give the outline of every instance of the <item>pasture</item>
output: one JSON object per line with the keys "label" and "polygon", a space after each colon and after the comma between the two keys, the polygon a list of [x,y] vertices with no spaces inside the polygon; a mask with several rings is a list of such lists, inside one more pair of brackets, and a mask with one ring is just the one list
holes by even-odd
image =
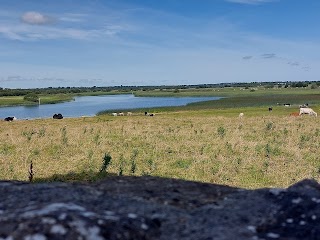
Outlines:
{"label": "pasture", "polygon": [[[144,116],[144,112],[135,111],[131,116],[119,116],[115,117],[110,114],[87,118],[24,120],[10,122],[0,121],[0,179],[28,181],[30,162],[33,164],[33,181],[94,181],[107,175],[148,175],[175,178],[248,188],[275,187],[286,187],[304,178],[313,178],[320,181],[320,118],[306,115],[299,117],[289,116],[291,112],[299,112],[297,107],[274,106],[271,112],[264,106],[224,108],[219,109],[201,108],[197,109],[181,108],[177,111],[154,110],[155,116]],[[112,158],[105,166],[103,175],[99,174],[106,155]],[[318,113],[320,108],[311,106]],[[240,111],[244,113],[243,117],[239,118]]]}

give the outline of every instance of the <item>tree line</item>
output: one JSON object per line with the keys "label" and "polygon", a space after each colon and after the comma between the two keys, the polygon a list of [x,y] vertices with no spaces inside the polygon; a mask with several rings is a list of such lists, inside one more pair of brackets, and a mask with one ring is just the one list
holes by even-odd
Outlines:
{"label": "tree line", "polygon": [[297,88],[304,87],[318,88],[320,85],[320,81],[306,81],[292,82],[286,81],[288,82],[246,82],[224,83],[206,84],[184,85],[170,85],[148,86],[122,86],[124,85],[117,86],[99,87],[95,86],[91,87],[54,87],[42,88],[26,89],[16,88],[18,89],[2,88],[0,86],[0,96],[24,96],[28,95],[51,94],[76,94],[88,92],[107,92],[116,91],[121,92],[144,91],[148,91],[157,89],[164,90],[170,90],[196,88],[196,89],[209,88],[241,87],[245,88],[262,87],[270,88],[277,87],[279,88],[284,87],[284,88],[291,87]]}

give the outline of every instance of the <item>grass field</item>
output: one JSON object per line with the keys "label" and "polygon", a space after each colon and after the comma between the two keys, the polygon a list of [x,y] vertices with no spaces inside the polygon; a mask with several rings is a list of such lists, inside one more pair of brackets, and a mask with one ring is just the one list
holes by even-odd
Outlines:
{"label": "grass field", "polygon": [[[3,122],[0,126],[0,179],[28,181],[30,163],[33,163],[33,181],[93,181],[107,175],[148,175],[184,179],[249,188],[272,187],[286,187],[304,178],[313,178],[320,181],[320,122],[319,118],[309,116],[289,117],[290,112],[298,112],[298,106],[287,107],[275,105],[271,113],[265,106],[243,106],[226,108],[202,107],[197,106],[192,109],[187,107],[168,111],[153,111],[157,114],[153,117],[144,116],[142,112],[136,111],[133,116],[113,117],[105,114],[97,117],[56,120],[50,119]],[[110,164],[103,161],[105,155],[112,158]],[[320,108],[314,105],[313,109],[319,112]],[[243,119],[238,117],[240,112],[244,113]],[[99,174],[104,162],[106,168]]]}

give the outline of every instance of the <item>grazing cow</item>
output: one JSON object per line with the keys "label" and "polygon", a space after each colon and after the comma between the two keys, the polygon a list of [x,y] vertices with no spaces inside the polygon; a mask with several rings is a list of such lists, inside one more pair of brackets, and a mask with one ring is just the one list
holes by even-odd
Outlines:
{"label": "grazing cow", "polygon": [[11,121],[9,122],[16,120],[16,117],[7,117],[3,120],[7,121]]}
{"label": "grazing cow", "polygon": [[148,112],[145,112],[145,116],[149,115],[148,114]]}
{"label": "grazing cow", "polygon": [[132,116],[132,112],[127,112],[127,116]]}
{"label": "grazing cow", "polygon": [[273,110],[272,107],[269,107],[268,110],[269,112]]}
{"label": "grazing cow", "polygon": [[313,115],[317,117],[317,114],[313,109],[309,108],[300,108],[299,116],[300,115],[304,114]]}
{"label": "grazing cow", "polygon": [[300,115],[299,112],[292,112],[294,113],[290,113],[290,116],[296,117]]}
{"label": "grazing cow", "polygon": [[118,115],[119,116],[124,116],[124,113],[123,112],[119,112]]}
{"label": "grazing cow", "polygon": [[308,108],[308,103],[306,103],[304,104],[299,106],[299,108]]}
{"label": "grazing cow", "polygon": [[151,113],[150,115],[149,113],[149,116],[153,116],[155,115]]}
{"label": "grazing cow", "polygon": [[241,112],[239,115],[239,118],[242,118],[244,115],[245,114]]}
{"label": "grazing cow", "polygon": [[61,113],[57,113],[59,114],[54,114],[53,117],[53,119],[63,119],[63,117]]}
{"label": "grazing cow", "polygon": [[117,116],[119,114],[116,113],[112,113],[112,116]]}

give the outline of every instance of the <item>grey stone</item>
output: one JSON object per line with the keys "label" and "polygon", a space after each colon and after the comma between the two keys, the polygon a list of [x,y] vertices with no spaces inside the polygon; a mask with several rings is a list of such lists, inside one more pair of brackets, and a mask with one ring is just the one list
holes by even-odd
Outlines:
{"label": "grey stone", "polygon": [[249,190],[205,183],[187,181],[154,177],[109,177],[102,181],[94,183],[33,183],[0,181],[0,239],[92,239],[96,240],[105,239],[111,240],[120,239],[186,239],[195,240],[216,239],[220,240],[247,239],[288,239],[292,240],[309,239],[313,240],[320,239],[320,185],[314,180],[304,180],[286,189],[266,189]]}

